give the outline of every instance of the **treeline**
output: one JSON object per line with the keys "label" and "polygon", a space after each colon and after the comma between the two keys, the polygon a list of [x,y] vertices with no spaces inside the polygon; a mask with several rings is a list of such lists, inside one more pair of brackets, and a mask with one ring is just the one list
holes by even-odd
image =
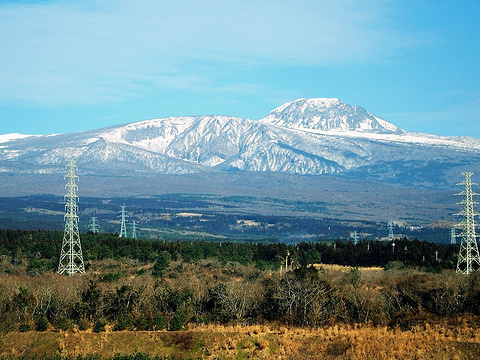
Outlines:
{"label": "treeline", "polygon": [[[296,245],[288,245],[278,242],[273,243],[259,242],[254,243],[190,241],[169,241],[141,240],[120,238],[114,234],[98,234],[88,233],[81,236],[84,259],[87,263],[91,260],[116,259],[127,258],[147,262],[155,261],[160,253],[166,252],[173,261],[180,260],[189,262],[212,258],[225,262],[237,262],[244,265],[253,263],[260,269],[271,269],[279,267],[289,253],[288,263],[298,267],[318,263],[354,266],[377,266],[384,267],[393,262],[409,267],[419,267],[434,271],[445,269],[454,269],[457,261],[458,246],[444,245],[415,240],[397,239],[394,247],[391,242],[382,241],[359,242],[356,246],[351,242],[340,241],[330,242],[302,242]],[[27,271],[32,274],[56,269],[63,237],[62,232],[46,231],[0,230],[0,254],[8,262],[15,265],[24,264],[28,266]]]}

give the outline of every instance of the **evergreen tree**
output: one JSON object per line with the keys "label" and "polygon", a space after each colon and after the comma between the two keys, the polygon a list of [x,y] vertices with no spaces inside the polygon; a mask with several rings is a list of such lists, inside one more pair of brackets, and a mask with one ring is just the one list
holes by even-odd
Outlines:
{"label": "evergreen tree", "polygon": [[161,251],[157,259],[152,270],[152,275],[156,277],[162,277],[164,273],[164,272],[168,267],[170,264],[170,260],[169,253],[165,251]]}

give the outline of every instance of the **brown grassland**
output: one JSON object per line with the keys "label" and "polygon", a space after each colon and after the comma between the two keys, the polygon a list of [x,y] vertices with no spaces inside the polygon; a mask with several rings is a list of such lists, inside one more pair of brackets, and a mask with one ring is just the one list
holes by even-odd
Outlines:
{"label": "brown grassland", "polygon": [[[398,269],[386,271],[381,268],[354,269],[335,265],[318,265],[318,277],[322,280],[313,301],[320,304],[311,312],[320,311],[315,323],[299,326],[294,317],[302,313],[291,310],[292,316],[276,320],[260,316],[253,318],[245,307],[252,307],[260,311],[267,284],[274,290],[286,281],[278,273],[267,270],[260,271],[253,266],[203,261],[192,263],[172,262],[162,279],[154,279],[150,274],[153,264],[147,265],[133,261],[104,260],[92,263],[87,275],[70,278],[51,273],[28,276],[18,266],[0,275],[0,310],[5,314],[3,330],[0,334],[0,358],[69,358],[95,355],[106,359],[118,355],[147,354],[152,357],[171,359],[473,359],[480,359],[480,315],[457,309],[468,300],[468,291],[479,286],[467,282],[452,271],[445,271],[441,274],[425,274],[418,270]],[[139,330],[133,325],[123,331],[114,328],[119,325],[113,314],[102,332],[94,332],[94,319],[90,319],[86,329],[80,330],[80,326],[72,320],[66,330],[52,320],[45,331],[33,331],[35,315],[39,308],[55,298],[59,309],[68,308],[75,309],[75,304],[82,302],[82,293],[93,279],[104,297],[99,299],[105,315],[110,301],[120,294],[119,289],[128,289],[129,294],[140,294],[128,313],[133,320],[146,312],[161,312],[167,317],[174,315],[161,307],[160,295],[167,289],[174,294],[191,293],[188,301],[179,305],[179,309],[199,318],[196,308],[197,304],[206,304],[209,294],[220,284],[226,284],[226,295],[244,301],[235,308],[227,301],[218,303],[225,307],[219,313],[219,320],[206,323],[191,321],[180,331],[154,330]],[[435,293],[437,305],[430,305],[438,314],[426,310],[419,295]],[[101,277],[108,272],[122,272],[122,277],[113,281],[100,281]],[[20,286],[30,289],[24,305],[11,305],[21,298]],[[19,331],[20,322],[31,322],[28,331]],[[398,315],[389,315],[384,308],[388,304]],[[329,287],[328,294],[339,301],[326,300],[326,283]],[[358,312],[347,315],[340,312],[353,308]],[[331,313],[320,312],[329,305]],[[285,301],[278,293],[277,302]],[[228,318],[228,311],[238,311]],[[9,321],[13,324],[8,329],[5,324]]]}
{"label": "brown grassland", "polygon": [[480,328],[459,319],[457,324],[445,323],[432,326],[426,325],[406,331],[384,327],[336,325],[312,329],[266,325],[234,326],[208,325],[192,326],[186,331],[127,331],[95,333],[90,330],[84,331],[10,332],[0,342],[0,355],[9,357],[14,356],[30,357],[41,356],[71,356],[99,354],[106,358],[119,354],[141,353],[166,358],[239,359],[407,359],[478,359],[480,355]]}

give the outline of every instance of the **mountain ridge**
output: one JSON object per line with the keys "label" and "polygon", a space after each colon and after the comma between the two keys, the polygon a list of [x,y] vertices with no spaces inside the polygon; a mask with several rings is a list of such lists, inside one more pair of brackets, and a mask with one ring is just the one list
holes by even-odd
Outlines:
{"label": "mountain ridge", "polygon": [[445,186],[452,172],[467,169],[480,170],[480,139],[464,137],[449,137],[406,132],[397,126],[370,113],[359,106],[351,106],[336,98],[297,99],[278,107],[260,121],[225,115],[172,117],[140,121],[83,132],[40,136],[20,137],[0,143],[0,173],[63,173],[67,158],[76,158],[80,168],[87,173],[94,174],[150,173],[181,174],[218,171],[278,172],[303,175],[336,174],[349,177],[367,178],[413,186]]}

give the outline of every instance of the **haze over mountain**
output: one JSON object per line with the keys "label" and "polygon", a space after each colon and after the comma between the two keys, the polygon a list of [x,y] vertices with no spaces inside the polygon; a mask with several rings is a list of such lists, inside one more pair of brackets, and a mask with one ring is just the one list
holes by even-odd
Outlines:
{"label": "haze over mountain", "polygon": [[395,125],[372,114],[359,106],[352,106],[337,99],[316,98],[312,99],[300,99],[280,106],[259,121],[227,116],[174,117],[142,121],[85,132],[25,137],[19,134],[0,136],[0,171],[6,174],[43,174],[64,172],[67,159],[75,158],[82,173],[96,175],[215,173],[235,171],[281,173],[309,175],[337,174],[348,178],[376,180],[412,186],[450,187],[453,176],[464,170],[480,171],[480,139],[464,137],[446,137],[406,132]]}

